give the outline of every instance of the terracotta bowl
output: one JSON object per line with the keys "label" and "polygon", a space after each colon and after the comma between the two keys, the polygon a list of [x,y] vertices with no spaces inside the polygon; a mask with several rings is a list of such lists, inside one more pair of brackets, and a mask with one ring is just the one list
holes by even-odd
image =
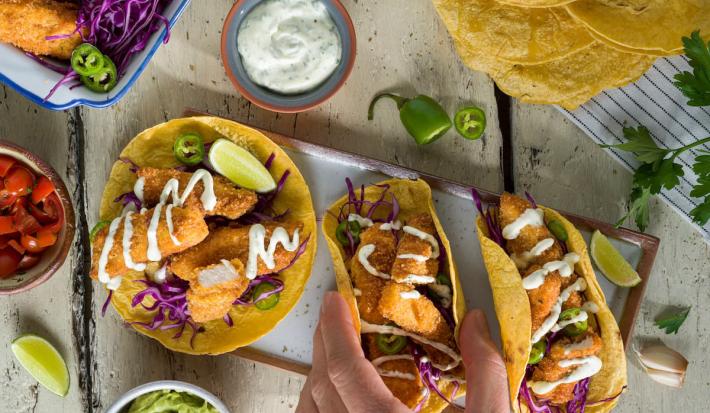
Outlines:
{"label": "terracotta bowl", "polygon": [[73,241],[75,230],[75,217],[71,199],[64,182],[52,167],[36,155],[21,147],[9,142],[0,140],[0,154],[15,158],[24,165],[28,167],[38,175],[47,176],[54,185],[58,194],[61,203],[65,221],[64,227],[58,235],[57,243],[43,252],[39,263],[28,270],[0,280],[0,295],[11,295],[29,290],[48,280],[63,264],[69,252]]}

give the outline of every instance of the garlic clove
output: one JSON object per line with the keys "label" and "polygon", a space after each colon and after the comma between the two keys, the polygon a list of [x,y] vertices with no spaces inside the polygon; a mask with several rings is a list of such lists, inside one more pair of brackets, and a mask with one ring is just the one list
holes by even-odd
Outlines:
{"label": "garlic clove", "polygon": [[665,385],[678,388],[682,387],[684,381],[688,363],[687,359],[680,353],[664,345],[653,345],[640,349],[634,347],[633,350],[637,356],[640,363],[652,380]]}

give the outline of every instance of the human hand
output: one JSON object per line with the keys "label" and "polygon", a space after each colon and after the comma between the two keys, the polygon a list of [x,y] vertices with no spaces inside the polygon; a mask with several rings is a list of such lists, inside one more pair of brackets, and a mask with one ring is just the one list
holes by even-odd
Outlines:
{"label": "human hand", "polygon": [[350,308],[338,292],[326,292],[321,310],[320,320],[313,337],[313,359],[312,368],[302,391],[296,413],[368,413],[375,412],[410,413],[409,409],[396,398],[385,385],[375,368],[365,357],[352,321]]}

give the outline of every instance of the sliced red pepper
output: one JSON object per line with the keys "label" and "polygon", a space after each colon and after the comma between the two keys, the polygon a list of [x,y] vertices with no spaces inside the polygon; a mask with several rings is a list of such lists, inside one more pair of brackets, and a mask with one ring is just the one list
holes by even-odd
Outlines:
{"label": "sliced red pepper", "polygon": [[57,240],[57,235],[54,233],[45,229],[38,231],[37,235],[38,247],[46,248],[55,244]]}
{"label": "sliced red pepper", "polygon": [[5,155],[0,155],[0,177],[4,177],[8,174],[7,173],[16,162],[17,161],[13,158]]}
{"label": "sliced red pepper", "polygon": [[5,278],[10,276],[14,274],[17,270],[22,259],[22,255],[9,246],[5,248],[0,250],[0,278]]}
{"label": "sliced red pepper", "polygon": [[50,216],[56,217],[54,223],[46,225],[42,228],[51,232],[56,233],[60,232],[64,225],[65,219],[62,206],[59,200],[58,196],[55,192],[47,197],[43,203],[43,210]]}
{"label": "sliced red pepper", "polygon": [[28,213],[24,206],[19,203],[15,203],[15,212],[13,215],[13,222],[16,229],[22,234],[34,234],[39,231],[42,227],[38,220]]}
{"label": "sliced red pepper", "polygon": [[29,203],[27,207],[30,214],[42,224],[44,225],[48,224],[53,223],[57,220],[56,216],[51,215],[43,210],[44,205],[41,204],[37,205]]}
{"label": "sliced red pepper", "polygon": [[39,255],[25,254],[22,258],[19,264],[18,269],[22,270],[26,270],[31,268],[38,264],[41,258],[41,256]]}
{"label": "sliced red pepper", "polygon": [[17,240],[13,239],[12,239],[8,241],[7,245],[11,247],[17,251],[18,253],[23,254],[26,252],[26,248],[21,245]]}
{"label": "sliced red pepper", "polygon": [[16,201],[17,200],[17,196],[8,192],[7,190],[3,189],[1,190],[0,191],[0,209],[3,209],[13,205]]}
{"label": "sliced red pepper", "polygon": [[37,204],[42,201],[55,190],[54,184],[45,176],[41,176],[38,180],[33,190],[31,195],[31,199],[34,204]]}
{"label": "sliced red pepper", "polygon": [[17,230],[14,224],[13,217],[9,216],[0,216],[0,234],[8,234],[12,233],[17,232]]}
{"label": "sliced red pepper", "polygon": [[4,179],[5,189],[12,194],[23,196],[30,194],[34,186],[34,174],[25,167],[17,165],[12,167]]}
{"label": "sliced red pepper", "polygon": [[28,252],[33,253],[37,253],[41,252],[46,248],[40,246],[38,239],[32,236],[28,235],[22,235],[21,240],[22,247],[24,247]]}

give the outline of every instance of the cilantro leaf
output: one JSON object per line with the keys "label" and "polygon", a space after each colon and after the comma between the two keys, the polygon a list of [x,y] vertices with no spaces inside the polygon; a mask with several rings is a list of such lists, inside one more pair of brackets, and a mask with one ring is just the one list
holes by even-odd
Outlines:
{"label": "cilantro leaf", "polygon": [[690,311],[691,307],[686,308],[664,317],[660,317],[655,320],[655,325],[659,328],[665,331],[666,334],[677,334],[679,329],[686,319]]}
{"label": "cilantro leaf", "polygon": [[701,155],[696,157],[693,167],[693,171],[698,175],[698,180],[690,194],[691,196],[699,198],[704,198],[704,201],[692,210],[689,212],[694,221],[700,225],[705,225],[710,219],[710,155]]}
{"label": "cilantro leaf", "polygon": [[689,212],[694,221],[695,222],[702,226],[706,224],[710,219],[710,196],[705,198],[703,203],[700,204]]}
{"label": "cilantro leaf", "polygon": [[634,187],[631,193],[630,198],[629,210],[616,224],[617,227],[621,225],[628,217],[633,217],[638,228],[644,232],[649,222],[649,201],[651,194],[649,188]]}
{"label": "cilantro leaf", "polygon": [[623,129],[624,136],[628,139],[628,142],[614,145],[600,145],[604,148],[615,148],[626,151],[635,153],[637,161],[644,163],[654,163],[663,159],[670,151],[658,147],[658,146],[652,138],[647,128],[641,125],[637,128],[625,127]]}
{"label": "cilantro leaf", "polygon": [[679,178],[683,176],[684,172],[681,166],[677,164],[670,158],[653,164],[647,163],[642,164],[635,172],[633,178],[634,187],[648,188],[652,194],[658,194],[664,188],[671,189],[679,183]]}
{"label": "cilantro leaf", "polygon": [[689,59],[689,63],[693,69],[693,74],[686,71],[675,75],[674,85],[690,100],[686,103],[691,106],[705,106],[710,105],[710,45],[707,45],[702,38],[699,31],[694,31],[690,37],[682,37],[685,53]]}

